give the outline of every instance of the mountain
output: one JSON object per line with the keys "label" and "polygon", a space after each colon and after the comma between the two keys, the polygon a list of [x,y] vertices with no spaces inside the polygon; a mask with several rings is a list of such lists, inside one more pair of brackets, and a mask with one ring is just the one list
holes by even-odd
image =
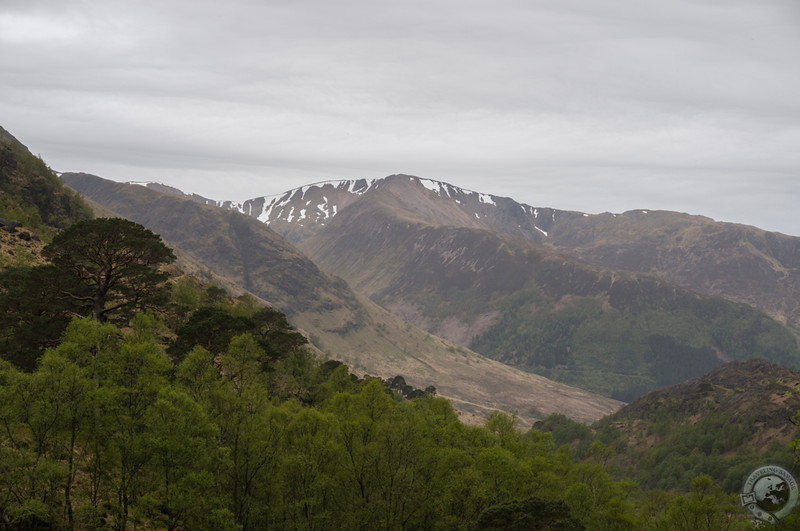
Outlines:
{"label": "mountain", "polygon": [[441,396],[451,398],[462,411],[484,413],[495,408],[517,412],[524,421],[556,410],[583,421],[595,420],[619,407],[619,402],[517,370],[426,333],[385,310],[351,289],[343,280],[325,273],[293,246],[261,222],[229,209],[222,209],[167,191],[156,191],[149,186],[115,183],[92,175],[64,173],[63,181],[84,196],[121,216],[135,221],[160,234],[169,245],[218,275],[265,300],[287,314],[292,324],[305,331],[315,345],[328,355],[346,362],[355,370],[387,378],[401,374],[411,385],[421,388],[434,385]]}
{"label": "mountain", "polygon": [[[405,175],[393,175],[382,179],[365,179],[321,182],[288,191],[280,195],[259,197],[242,202],[224,201],[208,201],[223,207],[236,209],[265,223],[294,243],[299,243],[319,232],[338,214],[344,211],[367,193],[384,192],[397,196],[407,196],[403,208],[414,214],[413,218],[435,224],[479,228],[521,236],[542,242],[557,217],[579,217],[583,214],[544,208],[536,208],[520,204],[511,199],[470,191],[442,182]],[[414,189],[425,193],[427,199],[420,201],[418,195],[405,193]]]}
{"label": "mountain", "polygon": [[637,477],[644,488],[687,488],[692,479],[701,474],[709,474],[728,492],[738,492],[744,480],[752,470],[767,463],[796,468],[789,444],[797,435],[797,415],[800,408],[800,396],[796,391],[800,373],[759,359],[726,364],[701,377],[647,394],[592,426],[602,439],[613,445],[618,453],[615,462]]}
{"label": "mountain", "polygon": [[619,214],[608,213],[593,215],[521,204],[511,199],[467,190],[442,182],[405,175],[393,175],[383,179],[322,182],[288,191],[278,196],[260,197],[242,202],[215,202],[219,205],[236,209],[264,222],[297,245],[325,228],[333,217],[344,212],[368,193],[389,193],[401,200],[400,207],[410,219],[436,225],[481,229],[508,234],[545,244],[590,263],[611,269],[650,273],[683,288],[754,306],[800,334],[800,238],[769,232],[743,225],[716,222],[707,217],[664,211],[635,210]]}
{"label": "mountain", "polygon": [[143,181],[129,181],[125,184],[138,185],[165,194],[194,200],[203,204],[209,204],[217,206],[223,206],[231,209],[231,202],[224,202],[220,203],[214,200],[206,198],[198,194],[192,193],[186,193],[179,189],[159,182]]}
{"label": "mountain", "polygon": [[[800,358],[796,340],[783,326],[753,308],[684,289],[657,275],[610,269],[584,262],[571,253],[548,242],[558,223],[577,223],[588,216],[578,213],[526,208],[510,200],[488,196],[408,176],[395,176],[379,181],[327,183],[299,189],[261,211],[261,219],[270,219],[269,226],[294,223],[299,227],[292,232],[300,249],[321,267],[341,277],[383,307],[430,332],[495,359],[564,382],[627,401],[647,391],[698,376],[726,361],[759,356],[794,367]],[[335,195],[349,200],[346,206],[333,205]]]}

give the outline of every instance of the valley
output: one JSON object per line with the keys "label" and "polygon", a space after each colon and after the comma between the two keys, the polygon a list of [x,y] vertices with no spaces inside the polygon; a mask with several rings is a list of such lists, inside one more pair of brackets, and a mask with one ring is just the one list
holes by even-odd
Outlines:
{"label": "valley", "polygon": [[277,230],[324,269],[337,275],[378,304],[431,333],[508,364],[628,402],[645,392],[701,375],[725,361],[761,357],[797,368],[799,356],[795,323],[798,299],[796,287],[800,265],[800,239],[680,213],[640,211],[595,215],[522,205],[511,199],[465,190],[449,184],[403,174],[376,180],[326,182],[240,203],[216,202],[219,206],[243,212]]}

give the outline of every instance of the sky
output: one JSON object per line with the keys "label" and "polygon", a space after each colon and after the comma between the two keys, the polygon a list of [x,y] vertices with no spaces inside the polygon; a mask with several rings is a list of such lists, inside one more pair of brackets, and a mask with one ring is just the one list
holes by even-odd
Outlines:
{"label": "sky", "polygon": [[377,178],[397,173],[416,175],[538,206],[593,213],[646,209],[675,210],[800,236],[800,2],[793,0],[411,0],[388,2],[381,0],[1,0],[0,5],[0,124],[58,172],[80,171],[119,181],[153,180],[216,199],[242,200],[331,179]]}

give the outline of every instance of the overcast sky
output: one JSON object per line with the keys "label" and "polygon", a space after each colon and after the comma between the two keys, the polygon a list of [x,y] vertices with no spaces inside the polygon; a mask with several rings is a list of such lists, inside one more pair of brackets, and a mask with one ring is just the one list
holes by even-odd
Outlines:
{"label": "overcast sky", "polygon": [[272,194],[320,180],[381,177],[395,173],[413,174],[539,206],[595,213],[639,208],[677,210],[800,236],[800,0],[408,0],[388,2],[376,0],[0,0],[0,123],[57,171],[83,171],[116,180],[155,180],[216,199],[242,199]]}

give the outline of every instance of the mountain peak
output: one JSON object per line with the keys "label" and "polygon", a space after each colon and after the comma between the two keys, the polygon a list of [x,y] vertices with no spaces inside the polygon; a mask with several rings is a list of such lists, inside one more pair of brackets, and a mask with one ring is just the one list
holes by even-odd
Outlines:
{"label": "mountain peak", "polygon": [[261,221],[294,243],[298,243],[314,235],[329,223],[333,218],[365,196],[380,190],[383,196],[393,196],[406,208],[420,216],[420,221],[500,231],[536,240],[544,239],[558,214],[574,214],[547,208],[537,208],[518,203],[512,199],[469,190],[441,181],[404,174],[395,174],[379,179],[362,179],[321,181],[290,190],[278,195],[256,197],[242,202],[225,201],[209,202],[218,206],[232,208]]}

